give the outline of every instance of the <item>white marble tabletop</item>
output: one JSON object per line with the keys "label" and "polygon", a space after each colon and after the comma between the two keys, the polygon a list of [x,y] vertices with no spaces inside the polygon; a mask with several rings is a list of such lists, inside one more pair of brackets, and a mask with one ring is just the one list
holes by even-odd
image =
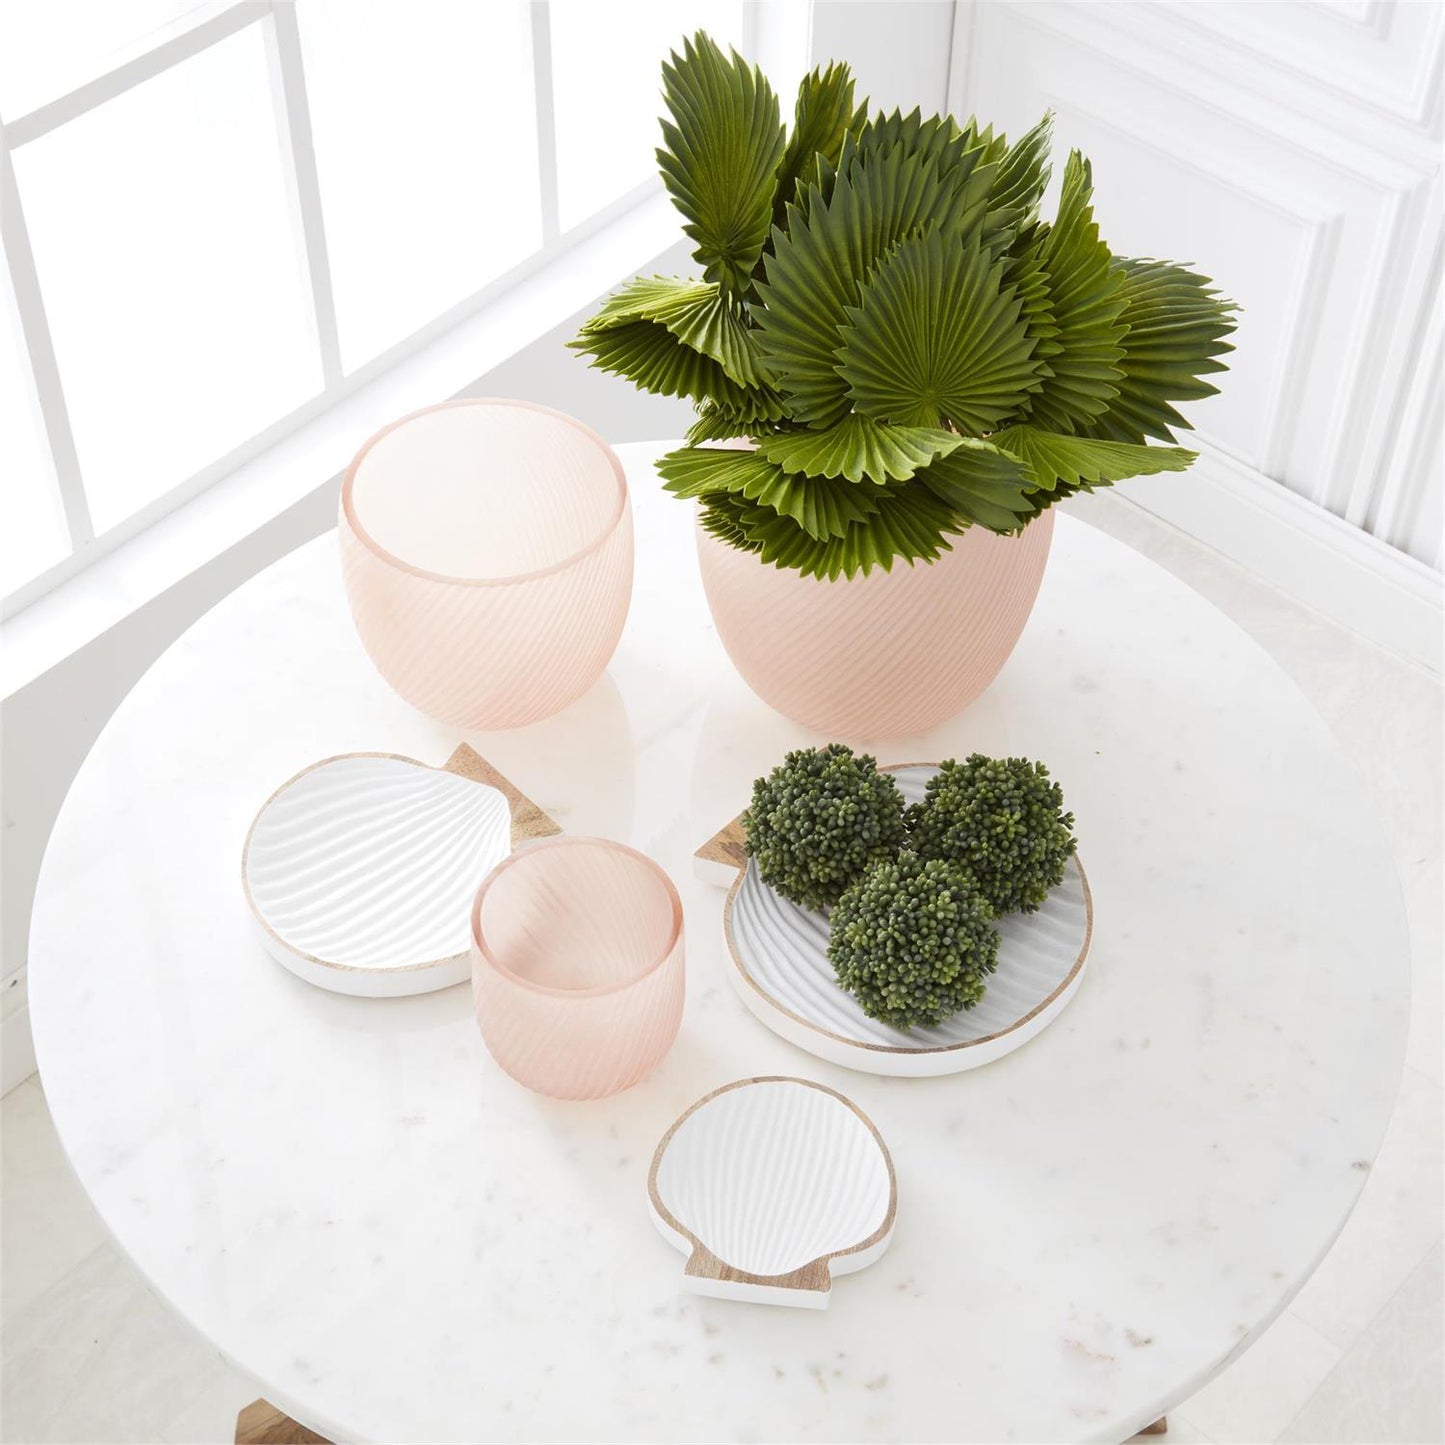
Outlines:
{"label": "white marble tabletop", "polygon": [[[468,739],[569,830],[627,839],[669,868],[686,905],[689,998],[678,1043],[657,1073],[624,1095],[587,1105],[543,1100],[504,1077],[481,1045],[465,985],[416,999],[364,1000],[319,992],[270,961],[250,932],[237,874],[242,838],[256,807],[281,780],[322,755],[375,748],[441,763],[459,739],[396,700],[368,664],[350,625],[330,535],[304,547],[247,583],[170,647],[115,714],[77,778],[52,837],[38,891],[30,953],[31,1003],[42,1076],[62,1142],[103,1219],[153,1288],[283,1408],[336,1440],[1121,1440],[1185,1398],[1267,1326],[1318,1263],[1356,1199],[1382,1135],[1401,1072],[1408,998],[1406,928],[1387,846],[1324,727],[1276,664],[1212,607],[1159,568],[1072,517],[1062,518],[1038,607],[1014,657],[984,699],[933,735],[886,745],[883,762],[982,751],[1045,758],[1074,808],[1097,908],[1091,965],[1078,997],[1045,1034],[997,1064],[958,1076],[907,1081],[849,1073],[794,1050],[749,1016],[723,976],[722,893],[692,880],[691,851],[744,804],[750,779],[809,736],[756,701],[727,663],[700,594],[687,508],[658,493],[647,447],[628,447],[639,561],[631,619],[607,677],[571,710],[534,728]],[[681,1290],[682,1260],[649,1221],[644,1178],[654,1143],[681,1110],[720,1083],[764,1073],[794,1073],[842,1089],[872,1117],[892,1147],[901,1199],[894,1245],[876,1266],[839,1281],[824,1313],[698,1299]]]}

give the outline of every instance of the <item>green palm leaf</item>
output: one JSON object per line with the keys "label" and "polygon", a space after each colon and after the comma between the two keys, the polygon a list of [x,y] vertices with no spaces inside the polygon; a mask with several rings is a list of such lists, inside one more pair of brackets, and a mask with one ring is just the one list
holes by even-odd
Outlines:
{"label": "green palm leaf", "polygon": [[964,439],[937,428],[888,426],[860,413],[853,413],[827,428],[779,432],[759,439],[758,452],[789,472],[799,472],[816,477],[842,477],[852,483],[904,481],[936,457],[953,450]]}
{"label": "green palm leaf", "polygon": [[990,187],[984,228],[986,241],[996,254],[1010,246],[1019,232],[1036,221],[1039,205],[1051,173],[1049,156],[1053,117],[1051,111],[1004,153]]}
{"label": "green palm leaf", "polygon": [[871,516],[850,523],[843,535],[819,540],[790,519],[761,509],[736,513],[738,524],[763,561],[829,580],[867,573],[877,566],[890,571],[895,560],[932,561],[952,547],[946,534],[962,531],[965,525],[949,507],[916,482],[907,482],[888,494],[888,500]]}
{"label": "green palm leaf", "polygon": [[820,162],[832,168],[837,165],[846,136],[861,128],[866,112],[863,107],[854,108],[854,78],[848,65],[839,62],[815,70],[801,80],[795,107],[794,124],[778,169],[778,182],[774,200],[773,225],[782,227],[787,205],[796,201],[800,193],[818,180]]}
{"label": "green palm leaf", "polygon": [[1020,299],[1022,319],[1034,343],[1033,355],[1041,378],[1046,379],[1054,375],[1049,361],[1062,350],[1059,327],[1055,324],[1049,293],[1049,283],[1037,247],[1026,244],[1007,258],[1004,282],[1014,288]]}
{"label": "green palm leaf", "polygon": [[1217,393],[1218,388],[1198,378],[1228,369],[1216,358],[1234,349],[1223,338],[1234,330],[1233,303],[1223,300],[1206,278],[1171,263],[1116,257],[1112,266],[1122,276],[1123,320],[1128,327],[1120,363],[1119,395],[1110,402],[1108,409],[1083,430],[1091,435],[1140,444],[1148,436],[1172,443],[1174,427],[1190,428],[1190,424],[1169,402],[1195,400]]}
{"label": "green palm leaf", "polygon": [[[956,174],[960,181],[966,181],[978,167],[1001,158],[1003,146],[995,143],[991,130],[980,133],[973,124],[961,126],[950,116],[923,117],[919,107],[906,115],[897,109],[889,115],[879,114],[868,120],[859,130],[856,142],[857,155],[862,158],[877,157],[901,148],[943,171]],[[980,195],[987,194],[987,184],[977,188]]]}
{"label": "green palm leaf", "polygon": [[1024,461],[988,441],[974,438],[959,438],[959,446],[918,473],[917,479],[964,520],[982,525],[997,533],[1015,533],[1037,509],[1030,495],[1037,485]]}
{"label": "green palm leaf", "polygon": [[755,424],[747,422],[710,403],[704,403],[699,406],[697,417],[685,433],[685,440],[690,445],[700,445],[710,442],[731,440],[750,436]]}
{"label": "green palm leaf", "polygon": [[704,277],[735,293],[745,290],[771,227],[778,166],[785,144],[777,98],[761,73],[735,53],[729,58],[701,31],[663,66],[663,95],[671,120],[661,122],[665,145],[656,152],[664,183],[686,221],[684,232],[696,242],[694,257],[704,269]]}
{"label": "green palm leaf", "polygon": [[789,233],[774,232],[774,253],[766,257],[766,281],[757,286],[761,305],[753,311],[766,368],[789,398],[789,411],[793,419],[820,426],[840,419],[850,409],[846,388],[835,367],[840,331],[868,273],[902,239],[931,226],[962,228],[972,202],[966,194],[967,175],[962,168],[945,172],[931,154],[896,147],[882,153],[857,154],[841,169],[826,201],[817,186],[809,187],[807,210],[789,206]]}
{"label": "green palm leaf", "polygon": [[1047,359],[1051,375],[1020,411],[1022,415],[1044,429],[1067,432],[1081,428],[1105,411],[1119,392],[1124,335],[1122,277],[1110,267],[1110,251],[1100,239],[1091,204],[1092,184],[1089,163],[1075,150],[1066,164],[1057,216],[1052,226],[1039,225],[1030,232],[1022,255],[1023,265],[1036,264],[1048,285],[1048,325],[1056,330],[1057,351]]}
{"label": "green palm leaf", "polygon": [[703,529],[726,545],[750,553],[761,552],[762,543],[753,538],[744,525],[744,518],[753,511],[752,505],[740,497],[729,493],[714,493],[703,497],[699,520]]}
{"label": "green palm leaf", "polygon": [[870,416],[904,426],[937,427],[943,423],[970,434],[988,431],[1020,409],[1027,394],[1044,384],[1016,292],[1004,282],[1005,261],[993,260],[977,233],[964,243],[952,232],[933,230],[906,240],[873,272],[841,332],[837,370],[858,408]]}
{"label": "green palm leaf", "polygon": [[689,444],[696,445],[704,442],[749,437],[769,432],[783,420],[784,413],[781,400],[767,389],[759,389],[750,393],[747,403],[741,406],[713,401],[703,401],[698,406],[698,417],[685,437]]}
{"label": "green palm leaf", "polygon": [[607,299],[600,311],[584,326],[583,335],[641,321],[657,323],[686,345],[716,361],[733,381],[744,387],[764,385],[754,334],[746,327],[741,308],[717,283],[656,276],[635,278]]}
{"label": "green palm leaf", "polygon": [[790,519],[816,541],[843,536],[853,522],[869,517],[878,510],[880,489],[859,487],[837,478],[808,477],[789,473],[755,452],[691,446],[665,455],[656,463],[666,490],[679,497],[704,497],[721,491],[737,495],[758,506]]}
{"label": "green palm leaf", "polygon": [[[985,225],[990,193],[1007,148],[1005,142],[987,127],[980,131],[973,118],[962,126],[950,116],[923,117],[918,107],[904,117],[898,109],[889,115],[877,115],[863,125],[857,136],[856,151],[859,158],[873,158],[898,149],[918,156],[954,182],[955,192],[947,215],[936,218],[942,224],[955,225],[963,235]],[[851,136],[845,143],[840,166],[849,161]]]}
{"label": "green palm leaf", "polygon": [[592,357],[593,367],[626,377],[642,390],[661,395],[689,397],[698,402],[711,401],[725,405],[737,414],[771,408],[781,417],[781,406],[768,388],[746,388],[737,384],[716,360],[692,349],[660,324],[643,320],[584,331],[567,346]]}
{"label": "green palm leaf", "polygon": [[657,461],[657,470],[664,480],[665,490],[681,498],[699,497],[712,492],[725,491],[756,498],[758,486],[766,484],[777,469],[754,451],[703,446],[682,448],[665,454]]}
{"label": "green palm leaf", "polygon": [[[818,156],[815,192],[826,202],[830,200],[838,176],[862,161],[871,161],[899,149],[918,156],[926,166],[954,176],[964,200],[952,206],[952,219],[966,221],[970,227],[981,223],[986,211],[986,198],[993,170],[1006,148],[990,140],[991,131],[980,136],[972,122],[962,128],[949,116],[922,117],[919,107],[906,116],[899,111],[862,120],[867,106],[863,106],[844,133],[837,157]],[[815,187],[801,186],[793,200],[800,217],[806,219]],[[781,229],[790,229],[786,216]]]}
{"label": "green palm leaf", "polygon": [[1028,423],[997,432],[989,440],[995,447],[1015,455],[1027,468],[1031,485],[1047,492],[1072,491],[1116,482],[1130,477],[1187,469],[1197,454],[1174,446],[1149,446],[1048,432]]}

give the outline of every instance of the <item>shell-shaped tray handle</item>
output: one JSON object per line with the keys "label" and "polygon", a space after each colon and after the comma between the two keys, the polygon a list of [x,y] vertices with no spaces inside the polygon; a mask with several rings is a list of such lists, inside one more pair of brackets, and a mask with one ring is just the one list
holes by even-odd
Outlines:
{"label": "shell-shaped tray handle", "polygon": [[[704,1245],[696,1242],[684,1268],[684,1274],[696,1280],[713,1282],[719,1287],[716,1293],[739,1298],[784,1291],[795,1293],[787,1302],[806,1306],[825,1307],[832,1280],[827,1256],[820,1257],[797,1269],[778,1276],[755,1275],[724,1263]],[[814,1300],[801,1297],[809,1293],[818,1297]]]}
{"label": "shell-shaped tray handle", "polygon": [[720,887],[730,887],[739,872],[747,867],[746,834],[741,813],[697,850],[694,855],[694,874],[700,881]]}
{"label": "shell-shaped tray handle", "polygon": [[561,833],[561,826],[468,745],[460,744],[441,769],[447,772],[495,788],[506,798],[511,814],[511,841],[514,848],[525,842]]}

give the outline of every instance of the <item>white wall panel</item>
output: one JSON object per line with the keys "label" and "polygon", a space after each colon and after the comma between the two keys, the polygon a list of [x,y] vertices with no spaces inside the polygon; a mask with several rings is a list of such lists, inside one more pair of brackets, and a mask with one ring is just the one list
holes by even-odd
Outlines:
{"label": "white wall panel", "polygon": [[953,0],[814,0],[811,9],[811,51],[814,65],[837,60],[847,61],[856,76],[859,96],[868,96],[875,109],[908,111],[920,105],[926,113],[936,113],[946,107],[950,72],[951,44],[956,20]]}
{"label": "white wall panel", "polygon": [[1440,109],[1445,5],[1401,0],[961,0],[955,16],[950,105],[958,113],[976,112],[1013,134],[1054,108],[1059,152],[1080,146],[1094,162],[1100,228],[1117,251],[1195,262],[1243,306],[1225,393],[1191,410],[1203,443],[1231,460],[1231,477],[1293,496],[1350,524],[1365,546],[1383,543],[1438,570],[1440,563]]}
{"label": "white wall panel", "polygon": [[1154,8],[1171,12],[1171,17],[1216,37],[1219,42],[1248,56],[1263,57],[1285,74],[1286,83],[1306,89],[1303,103],[1310,107],[1327,104],[1332,90],[1345,100],[1439,134],[1438,91],[1441,64],[1440,39],[1443,11],[1433,0],[1367,0],[1364,4],[1345,6],[1297,0],[1169,0]]}

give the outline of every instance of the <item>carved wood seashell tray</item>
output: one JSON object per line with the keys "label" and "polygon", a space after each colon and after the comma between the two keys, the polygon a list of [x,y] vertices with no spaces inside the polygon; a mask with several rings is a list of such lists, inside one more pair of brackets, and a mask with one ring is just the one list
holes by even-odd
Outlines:
{"label": "carved wood seashell tray", "polygon": [[[730,887],[723,916],[730,960],[729,975],[742,1002],[768,1028],[808,1052],[848,1068],[875,1074],[918,1077],[959,1072],[993,1061],[1021,1047],[1058,1017],[1082,983],[1092,935],[1093,899],[1078,855],[1070,858],[1064,878],[1037,912],[1001,917],[998,964],[981,1003],[934,1026],[904,1032],[867,1016],[852,995],[839,986],[827,956],[829,919],[783,898],[763,881],[747,851],[740,817],[712,838],[695,855],[698,877]],[[888,766],[908,804],[921,801],[936,764]]]}
{"label": "carved wood seashell tray", "polygon": [[684,1284],[695,1293],[729,1299],[815,1308],[828,1306],[833,1277],[865,1268],[882,1254],[891,1239],[898,1201],[892,1160],[877,1129],[850,1100],[823,1085],[796,1078],[763,1076],[731,1083],[701,1098],[674,1123],[657,1147],[648,1177],[651,1214],[665,1238],[688,1255]]}
{"label": "carved wood seashell tray", "polygon": [[353,753],[318,761],[283,784],[262,806],[248,833],[242,856],[242,884],[264,947],[276,960],[305,980],[334,992],[369,997],[391,997],[428,992],[465,981],[470,973],[470,905],[480,880],[519,842],[559,832],[558,826],[471,749],[462,744],[441,769],[395,754]]}

